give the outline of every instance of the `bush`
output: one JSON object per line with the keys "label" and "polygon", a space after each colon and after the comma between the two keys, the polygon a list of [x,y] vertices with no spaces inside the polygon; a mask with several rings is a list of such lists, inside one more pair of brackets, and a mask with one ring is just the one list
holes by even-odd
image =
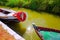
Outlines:
{"label": "bush", "polygon": [[13,7],[22,7],[23,2],[19,0],[8,0],[8,3],[7,1],[6,6]]}
{"label": "bush", "polygon": [[60,14],[60,0],[35,0],[31,1],[31,3],[29,4],[29,8],[34,10],[41,11],[50,12],[54,14],[54,13],[57,14],[57,13]]}
{"label": "bush", "polygon": [[8,1],[6,0],[0,0],[0,5],[5,6],[6,2]]}
{"label": "bush", "polygon": [[60,13],[60,0],[1,0],[3,1],[0,0],[0,4],[3,5],[5,5],[11,7],[20,7],[18,8],[22,7],[27,8],[34,10],[40,11],[51,12],[56,13]]}
{"label": "bush", "polygon": [[56,0],[55,3],[55,5],[53,9],[51,10],[56,13],[60,13],[60,0]]}

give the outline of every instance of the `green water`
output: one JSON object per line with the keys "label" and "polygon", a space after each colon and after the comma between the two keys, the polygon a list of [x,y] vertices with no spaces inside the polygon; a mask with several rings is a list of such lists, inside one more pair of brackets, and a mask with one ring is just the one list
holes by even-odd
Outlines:
{"label": "green water", "polygon": [[[52,29],[57,29],[57,30],[60,30],[60,17],[51,14],[45,13],[45,12],[36,12],[36,11],[33,11],[28,9],[21,8],[20,11],[24,11],[24,12],[27,12],[27,19],[24,22],[21,22],[16,25],[19,25],[20,29],[20,33],[23,34],[24,39],[25,38],[26,40],[40,40],[40,38],[37,36],[37,34],[36,34],[35,30],[31,28],[30,30],[27,30],[28,29],[28,27],[32,27],[32,23],[34,23],[35,25],[41,26],[41,27],[52,28]],[[22,31],[22,32],[21,31]],[[25,33],[24,32],[25,32]],[[24,33],[24,34],[23,33]]]}
{"label": "green water", "polygon": [[[34,29],[30,28],[32,29],[28,30],[27,31],[28,27],[32,27],[32,23],[34,23],[36,25],[43,27],[55,29],[60,30],[60,17],[47,13],[43,12],[38,12],[28,9],[23,8],[19,8],[15,7],[17,8],[9,8],[14,10],[17,11],[23,11],[27,13],[27,19],[23,22],[18,23],[14,24],[17,26],[14,26],[15,30],[18,31],[22,36],[23,34],[23,37],[27,40],[40,40],[40,39],[36,33]],[[0,6],[0,8],[1,8],[1,7]],[[4,8],[4,7],[3,6],[3,8]],[[7,7],[6,6],[6,8],[7,8]]]}

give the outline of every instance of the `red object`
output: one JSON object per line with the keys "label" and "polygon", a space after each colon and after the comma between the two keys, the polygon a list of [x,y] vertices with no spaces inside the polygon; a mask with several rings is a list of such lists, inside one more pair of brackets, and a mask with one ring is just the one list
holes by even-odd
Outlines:
{"label": "red object", "polygon": [[0,9],[0,13],[1,12],[4,10]]}
{"label": "red object", "polygon": [[18,20],[22,22],[26,20],[26,13],[24,12],[17,12],[17,13],[12,16],[18,17],[17,18]]}

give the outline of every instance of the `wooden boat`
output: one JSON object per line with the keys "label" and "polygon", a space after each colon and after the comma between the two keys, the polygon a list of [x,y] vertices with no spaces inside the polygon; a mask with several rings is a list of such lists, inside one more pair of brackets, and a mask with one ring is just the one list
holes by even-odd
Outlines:
{"label": "wooden boat", "polygon": [[38,26],[33,25],[33,26],[35,30],[35,31],[40,38],[42,40],[60,40],[60,30],[53,29],[49,28],[46,28]]}

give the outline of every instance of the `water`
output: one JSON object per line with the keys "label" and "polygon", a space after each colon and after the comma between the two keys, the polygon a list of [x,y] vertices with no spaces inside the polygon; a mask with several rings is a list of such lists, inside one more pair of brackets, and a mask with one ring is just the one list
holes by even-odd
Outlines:
{"label": "water", "polygon": [[[43,12],[37,12],[29,9],[21,8],[10,8],[17,11],[22,11],[27,12],[27,18],[24,22],[16,23],[13,25],[12,23],[12,29],[13,27],[15,31],[16,30],[19,34],[23,35],[23,37],[27,40],[40,40],[40,39],[36,33],[34,29],[32,29],[28,32],[27,28],[30,26],[32,26],[32,23],[34,23],[39,26],[49,28],[60,30],[60,17],[47,13]],[[11,25],[11,24],[10,23],[10,25]],[[15,25],[17,26],[14,26]],[[33,31],[32,32],[32,30],[33,30]]]}

